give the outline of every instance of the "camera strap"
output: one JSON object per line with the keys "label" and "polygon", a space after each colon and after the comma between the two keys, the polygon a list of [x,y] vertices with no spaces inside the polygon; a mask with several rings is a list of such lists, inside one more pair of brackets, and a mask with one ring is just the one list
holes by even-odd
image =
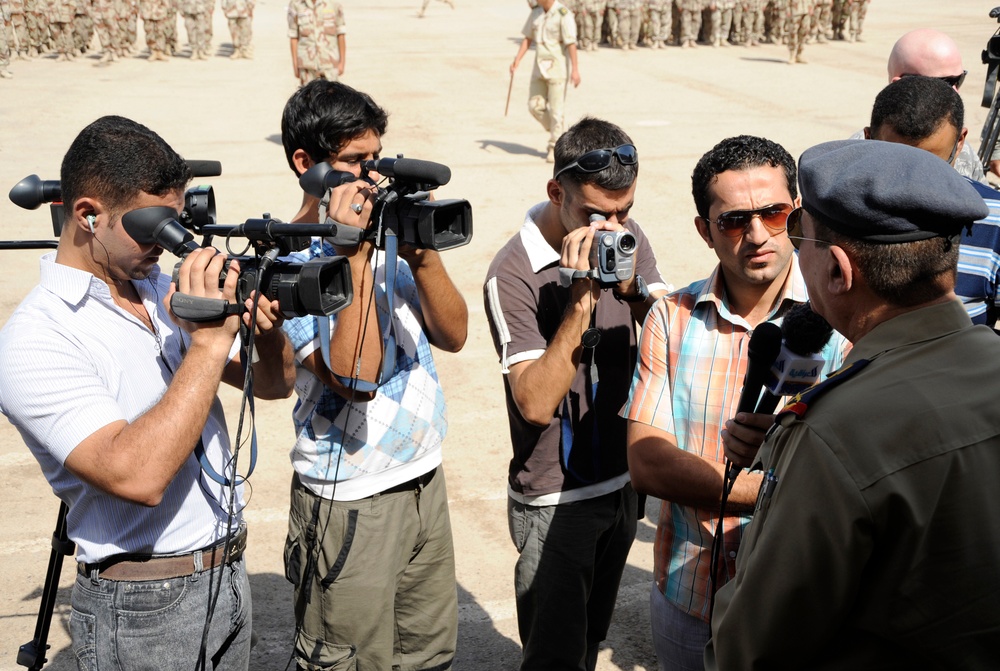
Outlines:
{"label": "camera strap", "polygon": [[597,269],[579,270],[571,268],[559,267],[559,284],[563,287],[569,287],[575,279],[596,279],[599,277]]}
{"label": "camera strap", "polygon": [[[376,381],[371,382],[353,377],[339,375],[333,372],[329,356],[330,344],[330,332],[329,323],[318,325],[320,348],[324,363],[338,381],[347,388],[367,393],[373,392],[392,377],[396,366],[396,341],[393,324],[395,289],[398,260],[398,239],[393,231],[387,229],[384,233],[385,299],[385,307],[388,318],[384,329],[382,366]],[[379,312],[378,294],[376,290],[376,312]]]}

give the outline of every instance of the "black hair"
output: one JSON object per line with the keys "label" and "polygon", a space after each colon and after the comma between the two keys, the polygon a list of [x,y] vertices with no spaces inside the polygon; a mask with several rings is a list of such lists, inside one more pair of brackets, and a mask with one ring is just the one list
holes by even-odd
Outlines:
{"label": "black hair", "polygon": [[91,123],[77,135],[63,159],[60,172],[60,185],[62,198],[65,205],[65,222],[72,216],[72,204],[81,197],[92,197],[100,201],[113,216],[122,213],[142,193],[159,196],[185,188],[191,178],[191,172],[186,162],[157,134],[142,124],[120,116],[104,116]]}
{"label": "black hair", "polygon": [[692,174],[692,192],[698,214],[703,218],[708,217],[711,204],[710,187],[720,173],[732,170],[739,171],[762,166],[781,167],[785,173],[788,190],[793,200],[797,197],[796,168],[794,159],[782,146],[768,139],[747,135],[742,135],[722,140],[699,159]]}
{"label": "black hair", "polygon": [[889,127],[904,138],[915,141],[924,140],[935,132],[945,120],[960,133],[964,125],[964,107],[961,97],[950,85],[938,78],[921,76],[905,76],[882,89],[876,97],[872,110],[870,128],[873,137],[884,127]]}
{"label": "black hair", "polygon": [[[566,166],[577,160],[586,153],[600,149],[613,148],[626,144],[634,144],[629,136],[618,126],[609,122],[592,117],[584,117],[561,135],[556,142],[554,152],[554,175]],[[572,170],[566,172],[560,177],[578,185],[591,184],[610,191],[616,191],[630,187],[638,176],[638,163],[631,165],[624,165],[616,158],[612,158],[609,168],[593,173],[582,173]]]}
{"label": "black hair", "polygon": [[292,170],[298,174],[293,161],[294,151],[303,149],[314,163],[325,161],[338,152],[351,141],[372,130],[380,138],[386,131],[388,114],[374,102],[370,96],[342,83],[318,79],[300,87],[288,100],[283,111],[281,123],[281,136],[287,160]]}

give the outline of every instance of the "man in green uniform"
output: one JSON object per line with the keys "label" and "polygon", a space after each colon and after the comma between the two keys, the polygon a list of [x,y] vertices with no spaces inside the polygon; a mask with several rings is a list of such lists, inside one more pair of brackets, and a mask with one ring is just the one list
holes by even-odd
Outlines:
{"label": "man in green uniform", "polygon": [[567,58],[570,66],[569,77],[575,88],[581,81],[577,59],[577,41],[575,20],[572,13],[557,0],[538,0],[537,6],[533,8],[522,30],[524,37],[510,69],[512,76],[530,46],[536,44],[536,54],[529,91],[528,107],[531,113],[549,133],[546,162],[554,162],[554,144],[564,130],[564,105],[567,81]]}
{"label": "man in green uniform", "polygon": [[[736,578],[718,591],[705,660],[707,669],[789,668],[794,669],[995,669],[1000,638],[1000,573],[1000,527],[997,523],[1000,491],[993,481],[1000,468],[1000,405],[995,401],[1000,369],[1000,341],[988,326],[974,326],[954,292],[960,233],[990,212],[974,187],[946,162],[924,150],[897,143],[847,140],[822,144],[805,151],[800,160],[801,207],[788,215],[788,234],[798,249],[812,308],[854,344],[844,366],[823,382],[793,398],[780,414],[759,453],[764,475],[753,518],[738,554]],[[752,451],[740,448],[726,453],[739,465],[749,465]]]}

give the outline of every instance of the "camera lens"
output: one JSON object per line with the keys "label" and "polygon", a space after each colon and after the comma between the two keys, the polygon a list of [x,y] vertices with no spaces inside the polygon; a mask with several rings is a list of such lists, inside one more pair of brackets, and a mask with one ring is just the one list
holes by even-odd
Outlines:
{"label": "camera lens", "polygon": [[625,232],[619,237],[618,244],[619,250],[623,253],[629,254],[635,251],[636,243],[635,236],[630,233]]}

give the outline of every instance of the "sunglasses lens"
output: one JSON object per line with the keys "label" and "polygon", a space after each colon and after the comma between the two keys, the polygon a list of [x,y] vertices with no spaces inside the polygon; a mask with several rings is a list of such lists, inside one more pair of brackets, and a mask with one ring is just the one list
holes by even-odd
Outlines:
{"label": "sunglasses lens", "polygon": [[786,227],[787,233],[795,249],[799,249],[801,244],[802,226],[801,227],[802,208],[795,208],[788,214],[786,222]]}
{"label": "sunglasses lens", "polygon": [[630,145],[622,145],[616,148],[615,152],[617,155],[620,162],[624,165],[633,165],[637,163],[637,151],[635,147],[629,144]]}
{"label": "sunglasses lens", "polygon": [[722,213],[718,218],[717,224],[721,232],[728,237],[737,237],[741,236],[751,221],[753,215],[753,211],[740,210]]}
{"label": "sunglasses lens", "polygon": [[601,171],[610,165],[612,158],[612,151],[603,149],[586,153],[578,159],[577,164],[579,170],[588,173]]}
{"label": "sunglasses lens", "polygon": [[792,209],[788,204],[777,204],[762,209],[758,211],[762,221],[765,226],[774,231],[780,232],[785,230],[787,218]]}

